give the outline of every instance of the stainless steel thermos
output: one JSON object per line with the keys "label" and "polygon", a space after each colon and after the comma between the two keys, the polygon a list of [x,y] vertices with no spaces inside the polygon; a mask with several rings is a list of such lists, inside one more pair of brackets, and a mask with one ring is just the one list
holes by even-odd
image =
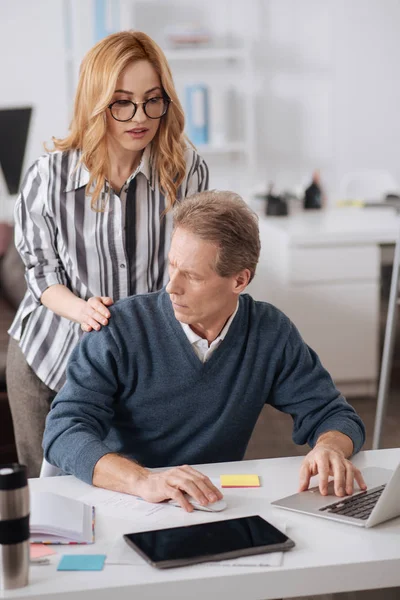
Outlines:
{"label": "stainless steel thermos", "polygon": [[0,589],[11,589],[26,586],[28,582],[29,570],[29,539],[30,535],[29,524],[30,505],[26,466],[14,463],[0,466]]}

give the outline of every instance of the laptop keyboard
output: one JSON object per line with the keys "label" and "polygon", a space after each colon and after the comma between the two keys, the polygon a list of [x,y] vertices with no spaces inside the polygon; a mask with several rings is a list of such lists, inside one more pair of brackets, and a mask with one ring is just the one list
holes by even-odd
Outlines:
{"label": "laptop keyboard", "polygon": [[318,510],[322,511],[326,511],[330,513],[347,516],[364,520],[368,519],[372,511],[379,499],[386,485],[383,485],[366,491],[323,507]]}

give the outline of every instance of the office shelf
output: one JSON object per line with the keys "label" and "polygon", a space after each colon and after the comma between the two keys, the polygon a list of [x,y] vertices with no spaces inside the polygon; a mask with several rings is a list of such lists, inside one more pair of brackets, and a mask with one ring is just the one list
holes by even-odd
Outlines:
{"label": "office shelf", "polygon": [[238,142],[234,142],[223,144],[207,144],[197,145],[196,147],[198,151],[201,155],[212,154],[217,154],[242,153],[246,152],[245,142]]}
{"label": "office shelf", "polygon": [[164,51],[166,56],[169,61],[185,61],[222,60],[242,60],[246,58],[246,50],[243,48],[233,48],[223,47],[219,48],[211,47],[192,47],[188,48],[183,48],[165,49]]}

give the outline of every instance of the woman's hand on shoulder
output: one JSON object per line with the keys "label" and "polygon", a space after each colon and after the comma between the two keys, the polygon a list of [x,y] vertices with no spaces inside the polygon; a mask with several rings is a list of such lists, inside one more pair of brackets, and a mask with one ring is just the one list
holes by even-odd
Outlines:
{"label": "woman's hand on shoulder", "polygon": [[109,319],[111,316],[110,312],[107,307],[113,304],[112,298],[103,296],[94,296],[85,301],[83,301],[79,320],[81,328],[84,332],[89,332],[93,330],[99,331],[101,327],[108,325]]}
{"label": "woman's hand on shoulder", "polygon": [[56,283],[50,286],[41,294],[41,303],[56,314],[63,317],[80,324],[82,330],[86,332],[94,330],[100,330],[102,326],[108,325],[108,321],[111,315],[107,307],[113,304],[112,298],[103,296],[95,296],[90,298],[86,301],[76,295],[64,285]]}

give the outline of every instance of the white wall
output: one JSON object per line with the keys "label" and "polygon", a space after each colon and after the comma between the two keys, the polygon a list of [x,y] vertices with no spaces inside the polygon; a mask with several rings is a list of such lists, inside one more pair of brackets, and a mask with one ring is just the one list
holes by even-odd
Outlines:
{"label": "white wall", "polygon": [[[17,106],[33,106],[33,115],[25,160],[24,171],[43,151],[43,142],[50,142],[52,136],[62,136],[66,134],[68,123],[67,94],[66,89],[63,20],[63,0],[0,0],[0,98],[0,109]],[[4,198],[4,191],[0,201],[0,214],[10,214],[10,200]]]}
{"label": "white wall", "polygon": [[309,179],[314,168],[320,168],[325,179],[331,175],[333,157],[333,81],[334,67],[333,44],[332,1],[327,0],[268,0],[260,3],[261,9],[256,47],[262,84],[258,99],[258,117],[260,121],[260,133],[258,144],[260,158],[259,167],[265,178],[275,182],[279,188],[292,188]]}
{"label": "white wall", "polygon": [[389,169],[400,183],[400,69],[399,65],[400,47],[400,0],[337,0],[333,3],[334,9],[333,27],[336,32],[334,60],[335,70],[334,93],[334,175],[337,180],[346,171],[364,167]]}
{"label": "white wall", "polygon": [[[393,0],[247,0],[246,4],[237,3],[237,9],[230,12],[230,23],[223,20],[222,0],[202,0],[208,10],[213,28],[224,32],[228,27],[237,35],[251,40],[254,46],[258,77],[257,98],[258,163],[257,182],[276,181],[279,187],[293,187],[309,178],[313,169],[320,167],[331,200],[335,200],[341,177],[345,172],[361,167],[389,169],[400,182],[399,137],[400,80],[396,60],[400,53],[400,1]],[[66,134],[71,90],[67,90],[64,20],[65,0],[0,0],[0,107],[33,104],[35,109],[25,168],[42,152],[42,143],[53,135],[60,136]],[[91,13],[94,0],[71,0],[75,13],[81,9],[85,26],[80,34],[92,37],[93,25],[86,20]],[[129,7],[129,0],[120,0],[127,16],[136,12]],[[133,24],[125,17],[121,23],[127,28]],[[150,13],[152,0],[140,1],[141,5],[148,3]],[[181,0],[184,6],[192,4],[187,0]],[[154,12],[155,28],[159,24]]]}
{"label": "white wall", "polygon": [[314,168],[320,167],[332,202],[336,199],[341,179],[346,172],[362,168],[381,168],[389,170],[400,183],[399,139],[400,127],[399,105],[400,95],[400,78],[397,58],[400,54],[400,2],[395,0],[265,0],[260,2],[262,9],[261,25],[257,42],[263,78],[262,95],[259,99],[259,112],[262,128],[259,140],[259,147],[267,177],[276,180],[281,187],[294,185],[308,176]]}

